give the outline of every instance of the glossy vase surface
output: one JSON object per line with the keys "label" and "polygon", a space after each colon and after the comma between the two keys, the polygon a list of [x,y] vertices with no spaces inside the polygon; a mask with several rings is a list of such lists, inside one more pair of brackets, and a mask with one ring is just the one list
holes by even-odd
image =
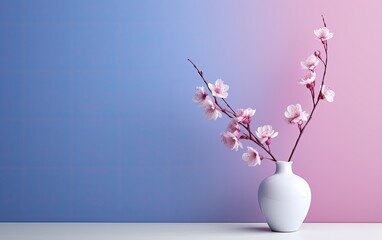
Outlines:
{"label": "glossy vase surface", "polygon": [[272,231],[283,232],[293,232],[298,230],[302,224],[308,212],[311,201],[311,191],[307,182],[302,178],[294,174],[292,168],[292,162],[286,162],[280,161],[276,163],[276,170],[274,174],[264,179],[260,185],[258,193],[258,199],[261,210],[265,217],[268,224]]}

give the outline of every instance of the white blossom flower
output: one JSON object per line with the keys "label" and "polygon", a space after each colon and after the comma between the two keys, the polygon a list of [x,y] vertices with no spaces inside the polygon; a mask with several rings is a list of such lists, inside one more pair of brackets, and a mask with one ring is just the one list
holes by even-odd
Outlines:
{"label": "white blossom flower", "polygon": [[298,83],[305,85],[310,84],[314,82],[316,77],[316,73],[313,71],[308,71],[308,74],[304,76],[304,77],[299,80],[302,80]]}
{"label": "white blossom flower", "polygon": [[219,111],[217,105],[211,100],[213,99],[207,98],[205,101],[204,105],[205,109],[205,115],[207,119],[212,120],[216,120],[217,118],[221,118],[222,116],[221,112]]}
{"label": "white blossom flower", "polygon": [[225,133],[221,133],[222,141],[226,146],[232,150],[233,150],[237,151],[239,147],[242,148],[243,148],[242,144],[239,140],[238,136],[236,134],[229,132],[223,132]]}
{"label": "white blossom flower", "polygon": [[232,119],[228,126],[227,127],[227,131],[233,133],[239,132],[240,130],[240,126],[237,120],[238,119]]}
{"label": "white blossom flower", "polygon": [[324,27],[322,28],[321,28],[314,30],[314,33],[316,37],[322,41],[325,41],[332,38],[333,37],[333,33],[330,33],[329,29],[325,27]]}
{"label": "white blossom flower", "polygon": [[242,123],[245,124],[249,124],[251,121],[251,117],[255,115],[256,110],[251,108],[246,108],[248,109],[238,109],[236,112],[236,117],[237,121]]}
{"label": "white blossom flower", "polygon": [[199,87],[200,86],[196,87],[196,91],[192,99],[194,102],[202,106],[207,98],[209,98],[208,94],[204,91],[204,87],[203,86]]}
{"label": "white blossom flower", "polygon": [[267,143],[269,146],[268,142],[270,139],[275,137],[278,136],[278,132],[276,132],[273,130],[271,125],[265,125],[261,127],[258,127],[256,133],[256,134],[259,139],[260,137],[260,142],[263,143],[267,142]]}
{"label": "white blossom flower", "polygon": [[322,86],[321,96],[322,100],[324,97],[328,102],[332,102],[334,101],[335,93],[334,91],[325,85]]}
{"label": "white blossom flower", "polygon": [[311,56],[308,56],[306,60],[302,61],[301,60],[301,65],[303,69],[313,70],[311,71],[313,71],[318,64],[319,62],[319,58],[317,57],[313,54],[309,55]]}
{"label": "white blossom flower", "polygon": [[302,124],[303,121],[307,121],[308,119],[309,114],[304,111],[302,111],[302,108],[300,104],[295,104],[297,105],[289,105],[287,108],[287,112],[286,110],[284,114],[285,116],[289,122],[290,123],[295,123]]}
{"label": "white blossom flower", "polygon": [[228,96],[229,85],[224,84],[223,80],[221,79],[217,79],[215,83],[215,84],[208,83],[208,87],[209,87],[212,93],[212,95],[218,97],[223,98],[227,98]]}
{"label": "white blossom flower", "polygon": [[252,166],[261,165],[261,158],[257,150],[256,150],[251,147],[247,147],[247,152],[242,155],[242,159],[247,162],[248,166]]}

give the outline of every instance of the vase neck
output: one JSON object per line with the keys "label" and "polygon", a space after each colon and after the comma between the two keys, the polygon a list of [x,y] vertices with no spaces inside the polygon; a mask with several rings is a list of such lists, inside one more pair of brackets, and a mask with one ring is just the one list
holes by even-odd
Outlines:
{"label": "vase neck", "polygon": [[289,174],[293,174],[292,167],[293,162],[278,161],[277,163],[276,161],[276,169],[275,173],[277,174],[280,173]]}

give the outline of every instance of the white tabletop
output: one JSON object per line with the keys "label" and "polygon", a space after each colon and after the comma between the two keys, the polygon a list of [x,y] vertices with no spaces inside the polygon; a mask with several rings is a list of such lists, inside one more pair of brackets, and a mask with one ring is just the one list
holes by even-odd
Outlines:
{"label": "white tabletop", "polygon": [[145,239],[167,240],[178,239],[202,240],[209,239],[215,239],[222,240],[233,239],[237,240],[246,239],[254,239],[301,240],[305,239],[312,240],[318,240],[343,239],[350,240],[354,239],[377,240],[382,240],[382,223],[304,223],[299,232],[291,233],[279,233],[271,232],[266,224],[260,223],[0,223],[0,240],[19,240],[23,239],[34,240],[52,240],[59,239],[82,240],[86,239],[97,240],[101,239],[105,240],[130,239],[138,240]]}

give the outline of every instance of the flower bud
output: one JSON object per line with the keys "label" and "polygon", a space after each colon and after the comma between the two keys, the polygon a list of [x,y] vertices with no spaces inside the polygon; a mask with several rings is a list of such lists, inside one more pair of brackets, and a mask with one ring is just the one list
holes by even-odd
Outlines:
{"label": "flower bud", "polygon": [[314,89],[314,82],[307,84],[306,87],[311,90]]}
{"label": "flower bud", "polygon": [[259,154],[260,160],[263,160],[264,159],[263,155]]}
{"label": "flower bud", "polygon": [[314,54],[316,57],[320,57],[320,53],[321,54],[319,50],[316,50],[314,53]]}
{"label": "flower bud", "polygon": [[270,139],[269,138],[266,142],[267,145],[270,145],[271,143]]}

